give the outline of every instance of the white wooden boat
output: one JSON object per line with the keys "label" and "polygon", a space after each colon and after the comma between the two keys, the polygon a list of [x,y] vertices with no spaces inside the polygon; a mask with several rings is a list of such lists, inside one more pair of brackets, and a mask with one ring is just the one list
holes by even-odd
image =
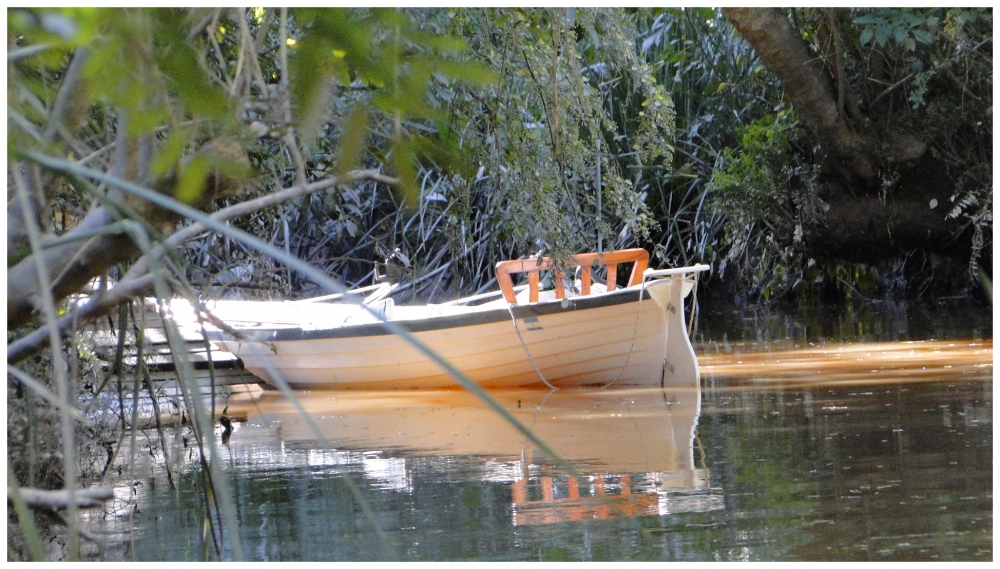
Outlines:
{"label": "white wooden boat", "polygon": [[[647,269],[648,254],[643,248],[576,255],[568,269],[578,266],[579,278],[569,283],[548,257],[498,262],[496,272],[500,292],[422,306],[397,306],[379,290],[362,304],[307,301],[281,302],[218,301],[206,307],[239,333],[209,330],[209,337],[217,346],[238,356],[249,371],[274,386],[283,381],[298,389],[321,388],[360,389],[429,388],[456,386],[458,382],[437,364],[386,327],[382,319],[397,324],[483,387],[506,387],[547,384],[557,387],[585,385],[697,385],[699,378],[696,358],[686,331],[682,301],[694,282],[690,275],[709,268],[704,265],[654,271]],[[618,264],[633,264],[628,287],[615,287]],[[607,286],[594,281],[592,268],[607,266]],[[543,270],[553,277],[554,287],[544,291],[539,283]],[[515,288],[511,274],[527,273],[529,284]]]}

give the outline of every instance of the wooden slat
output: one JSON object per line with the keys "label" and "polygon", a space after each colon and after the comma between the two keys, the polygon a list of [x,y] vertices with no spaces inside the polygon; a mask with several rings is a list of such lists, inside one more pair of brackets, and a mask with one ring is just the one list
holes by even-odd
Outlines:
{"label": "wooden slat", "polygon": [[[649,254],[645,249],[637,248],[604,253],[582,253],[574,256],[573,265],[581,267],[583,287],[582,294],[586,295],[590,293],[591,272],[594,266],[606,265],[608,270],[607,287],[608,293],[616,289],[617,265],[621,263],[634,262],[629,282],[629,287],[640,283],[643,272],[648,265]],[[529,302],[538,302],[539,272],[543,270],[555,270],[555,262],[549,257],[500,261],[496,266],[496,277],[505,298],[509,303],[517,303],[511,275],[517,273],[528,273],[529,281]],[[565,290],[562,281],[563,273],[558,271],[554,278],[556,299],[564,298]]]}

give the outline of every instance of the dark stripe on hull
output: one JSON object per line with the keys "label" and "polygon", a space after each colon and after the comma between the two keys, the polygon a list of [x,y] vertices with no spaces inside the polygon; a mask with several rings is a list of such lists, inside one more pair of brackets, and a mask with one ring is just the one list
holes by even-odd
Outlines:
{"label": "dark stripe on hull", "polygon": [[[295,328],[240,330],[248,341],[264,342],[361,337],[388,335],[392,334],[380,322],[327,329],[307,329]],[[561,300],[550,301],[531,305],[517,305],[513,307],[514,318],[520,319],[576,310],[584,310],[629,303],[639,301],[639,289],[629,290],[622,290],[596,296],[571,298],[568,307],[563,308]],[[402,327],[409,332],[421,332],[485,324],[511,320],[510,311],[506,307],[493,310],[457,315],[431,317],[415,320],[394,320],[394,324]],[[208,338],[213,341],[238,340],[233,335],[217,331],[208,331]],[[643,300],[651,299],[650,292],[643,290]]]}

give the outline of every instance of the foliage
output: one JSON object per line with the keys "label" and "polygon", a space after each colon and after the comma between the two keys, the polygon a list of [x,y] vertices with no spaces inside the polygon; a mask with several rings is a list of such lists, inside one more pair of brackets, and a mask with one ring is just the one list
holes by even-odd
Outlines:
{"label": "foliage", "polygon": [[[393,10],[301,12],[299,29],[285,11],[100,9],[40,10],[11,10],[8,31],[9,190],[14,194],[8,212],[8,325],[29,324],[9,338],[9,364],[25,357],[19,345],[35,351],[44,341],[54,345],[51,367],[35,379],[19,368],[10,368],[8,413],[17,420],[8,459],[10,483],[74,489],[102,475],[76,463],[105,442],[80,439],[78,403],[86,385],[76,365],[78,353],[65,354],[55,337],[74,334],[80,317],[92,319],[154,286],[160,299],[177,294],[193,297],[182,258],[157,252],[175,247],[210,221],[187,204],[211,210],[221,201],[224,211],[254,213],[254,198],[296,194],[274,189],[306,182],[303,152],[312,145],[310,127],[325,122],[315,111],[326,107],[324,95],[357,82],[360,90],[376,84],[386,87],[363,105],[400,121],[432,114],[421,95],[431,69],[447,80],[484,81],[488,76],[477,64],[454,64],[447,55],[462,48],[461,40],[416,35]],[[204,521],[217,545],[234,513],[230,495],[216,465],[211,434],[215,417],[204,405],[176,331],[166,327],[202,467],[208,512]],[[449,149],[399,127],[383,148],[396,174],[412,173],[414,160],[426,155],[451,156]],[[323,167],[334,165],[335,180],[372,179],[395,184],[392,177],[353,170],[359,146],[344,143]],[[21,417],[32,417],[30,399],[39,395],[58,410],[58,432],[23,431]],[[49,437],[60,450],[45,459],[60,463],[50,477],[34,476],[30,449],[38,447],[38,436]],[[114,369],[119,391],[116,435],[120,446],[133,422],[126,419],[121,397],[124,372],[139,381],[139,367],[123,367],[120,345]],[[102,291],[83,307],[58,303],[92,277],[100,277]],[[79,556],[79,535],[74,504],[67,511],[70,559]],[[347,115],[348,142],[363,138],[363,113]],[[117,336],[124,339],[130,320],[126,309],[115,326]],[[331,60],[328,73],[316,73],[308,61]],[[241,233],[240,247],[263,246]],[[404,193],[413,186],[412,177],[398,185]],[[265,161],[275,154],[287,156],[287,161]],[[33,523],[21,516],[26,535]],[[301,43],[300,52],[289,54],[287,48]],[[34,311],[42,312],[43,320],[29,318]],[[421,49],[400,52],[412,43]],[[332,84],[346,76],[351,84]],[[105,288],[112,274],[118,282]],[[217,223],[210,226],[233,236]]]}
{"label": "foliage", "polygon": [[[498,71],[499,79],[490,91],[470,94],[455,103],[456,114],[470,121],[462,143],[481,168],[475,190],[489,196],[498,217],[495,237],[517,255],[542,250],[564,257],[582,249],[593,249],[600,235],[609,240],[620,227],[642,241],[653,222],[642,200],[638,181],[625,175],[615,156],[622,152],[608,142],[625,137],[634,163],[659,164],[670,161],[670,148],[664,143],[673,129],[672,101],[650,76],[650,70],[638,59],[627,19],[621,12],[585,10],[466,10],[459,21],[461,33],[468,36],[476,54]],[[621,82],[617,95],[625,95],[636,112],[625,121],[612,115],[613,86]],[[609,149],[601,152],[603,220],[595,225],[597,149]]]}
{"label": "foliage", "polygon": [[[870,140],[881,169],[876,186],[850,189],[854,196],[876,191],[880,202],[904,198],[912,189],[901,175],[917,163],[939,161],[944,172],[941,182],[954,184],[954,190],[937,223],[944,225],[960,216],[964,223],[954,231],[952,239],[970,239],[969,272],[974,283],[983,251],[992,243],[992,156],[991,95],[992,59],[990,53],[992,14],[990,9],[799,9],[789,11],[790,19],[822,63],[828,79],[839,93],[837,103],[848,127]],[[717,202],[727,219],[728,259],[741,258],[745,267],[754,267],[752,287],[766,298],[790,290],[798,283],[826,279],[847,294],[864,288],[871,279],[852,275],[878,275],[878,267],[861,265],[822,255],[822,243],[809,243],[809,236],[822,227],[822,216],[812,214],[811,198],[849,191],[837,186],[837,174],[808,141],[808,135],[786,121],[793,145],[773,144],[759,132],[732,145],[714,183],[732,189]],[[782,116],[782,98],[771,93],[765,99],[774,109],[749,114],[739,132],[752,134],[767,114]],[[740,239],[737,227],[757,238]],[[775,288],[779,271],[785,284]],[[797,200],[784,199],[799,194]]]}
{"label": "foliage", "polygon": [[955,8],[947,9],[884,9],[859,10],[852,21],[856,29],[861,29],[857,39],[859,46],[872,46],[882,53],[886,59],[895,60],[898,76],[913,77],[913,85],[907,87],[906,99],[915,110],[927,104],[928,84],[936,75],[955,75],[953,67],[957,65],[959,69],[969,65],[980,65],[973,61],[978,58],[977,52],[983,41],[989,40],[983,33],[992,26],[992,15],[988,10]]}
{"label": "foliage", "polygon": [[[397,301],[416,296],[431,299],[489,288],[496,260],[544,252],[561,258],[602,241],[606,247],[653,246],[661,263],[719,262],[719,274],[736,274],[768,300],[826,278],[847,295],[862,291],[880,276],[875,268],[810,254],[809,231],[818,229],[830,175],[797,123],[778,83],[717,9],[166,9],[14,9],[8,10],[8,319],[10,347],[31,351],[71,334],[76,323],[65,299],[96,278],[102,291],[84,317],[94,320],[153,287],[158,295],[313,295],[331,286],[330,275],[349,285],[369,284],[375,264],[397,248],[412,262]],[[798,10],[788,12],[842,96],[842,115],[852,128],[880,143],[879,154],[909,156],[890,142],[908,137],[944,166],[954,193],[937,208],[942,222],[959,220],[971,238],[970,273],[992,246],[992,10],[977,8]],[[63,472],[43,481],[15,459],[11,469],[19,483],[74,486],[89,474],[71,447],[78,434],[73,405],[83,386],[79,351],[55,349],[41,368],[53,370],[47,381],[10,377],[8,409],[17,450],[33,446],[39,437],[24,430],[31,396],[45,401],[60,430],[47,443],[60,448]],[[897,195],[906,159],[884,160],[878,192],[884,201]],[[138,324],[125,315],[114,326],[119,333]],[[192,417],[206,433],[214,417]],[[219,518],[207,523],[221,533]]]}
{"label": "foliage", "polygon": [[802,140],[794,142],[795,124],[788,111],[766,116],[741,129],[740,154],[728,148],[723,152],[722,168],[716,170],[710,184],[719,195],[717,203],[726,213],[726,232],[727,258],[720,263],[720,273],[724,273],[729,262],[733,262],[740,277],[762,293],[765,299],[795,287],[801,280],[807,262],[795,248],[803,242],[804,228],[820,221],[824,203],[818,198],[818,167],[805,163],[801,149]]}
{"label": "foliage", "polygon": [[992,10],[985,8],[950,8],[916,9],[893,9],[853,10],[844,16],[853,23],[845,34],[850,41],[845,49],[846,65],[871,78],[868,82],[854,81],[857,97],[879,112],[870,114],[878,129],[912,132],[920,139],[930,141],[930,155],[946,163],[956,186],[948,201],[954,205],[943,211],[942,221],[961,217],[974,234],[969,259],[970,276],[974,281],[983,248],[992,242],[992,128],[991,101],[992,55],[988,47],[992,40]]}
{"label": "foliage", "polygon": [[[403,192],[382,193],[373,186],[334,190],[256,218],[246,229],[341,277],[350,284],[368,284],[374,264],[398,247],[413,264],[396,302],[415,294],[427,298],[489,288],[496,259],[517,257],[542,251],[562,257],[596,246],[599,232],[608,246],[623,247],[647,238],[655,222],[644,202],[645,172],[669,170],[673,110],[670,99],[638,57],[629,15],[618,11],[493,9],[403,10],[413,34],[435,37],[448,34],[464,38],[469,50],[451,54],[453,69],[479,62],[496,80],[487,83],[465,84],[435,71],[429,77],[426,104],[419,116],[401,117],[389,113],[365,112],[369,134],[363,137],[359,159],[369,168],[392,162],[399,153],[387,145],[399,130],[451,152],[428,152],[415,164],[413,188]],[[193,266],[203,267],[191,278],[206,285],[221,284],[279,289],[286,294],[315,294],[314,285],[279,270],[264,259],[248,259],[233,267],[233,245],[221,240],[209,246],[192,245]],[[330,154],[359,144],[341,121],[331,121],[304,157],[306,181],[321,179],[337,168],[327,166]],[[328,116],[353,116],[351,109],[375,107],[380,88],[356,82],[329,98]],[[602,215],[596,224],[597,139],[602,140]],[[273,151],[250,156],[256,165],[280,169]],[[626,176],[625,160],[642,168],[640,174]],[[635,112],[619,114],[619,97]],[[285,166],[285,183],[293,183]],[[240,270],[239,280],[227,272]]]}
{"label": "foliage", "polygon": [[654,238],[659,254],[671,264],[716,263],[727,254],[722,240],[725,212],[715,204],[717,196],[710,183],[714,170],[720,165],[723,149],[739,144],[738,134],[742,126],[784,107],[780,85],[764,69],[758,57],[717,8],[656,9],[638,14],[642,51],[663,84],[670,89],[677,111],[677,128],[673,143],[676,148],[672,169],[653,175],[650,202],[654,216],[665,227]]}

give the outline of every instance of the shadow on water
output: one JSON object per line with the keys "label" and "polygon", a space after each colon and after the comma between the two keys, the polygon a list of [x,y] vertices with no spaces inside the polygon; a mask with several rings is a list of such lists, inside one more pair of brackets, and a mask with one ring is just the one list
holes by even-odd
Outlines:
{"label": "shadow on water", "polygon": [[[235,427],[225,451],[246,556],[259,560],[437,560],[460,559],[560,560],[992,560],[992,313],[957,315],[947,307],[894,307],[890,310],[791,317],[780,313],[704,314],[696,336],[703,380],[699,390],[641,389],[494,392],[500,402],[578,469],[582,476],[567,476],[471,395],[459,391],[303,393],[300,400],[334,448],[320,448],[294,408],[277,395],[229,408]],[[139,485],[124,490],[130,501],[90,526],[120,543],[114,550],[122,559],[177,560],[202,558],[205,548],[196,464],[187,464],[177,492],[171,491],[156,470]],[[386,537],[376,536],[344,479],[357,480]]]}

